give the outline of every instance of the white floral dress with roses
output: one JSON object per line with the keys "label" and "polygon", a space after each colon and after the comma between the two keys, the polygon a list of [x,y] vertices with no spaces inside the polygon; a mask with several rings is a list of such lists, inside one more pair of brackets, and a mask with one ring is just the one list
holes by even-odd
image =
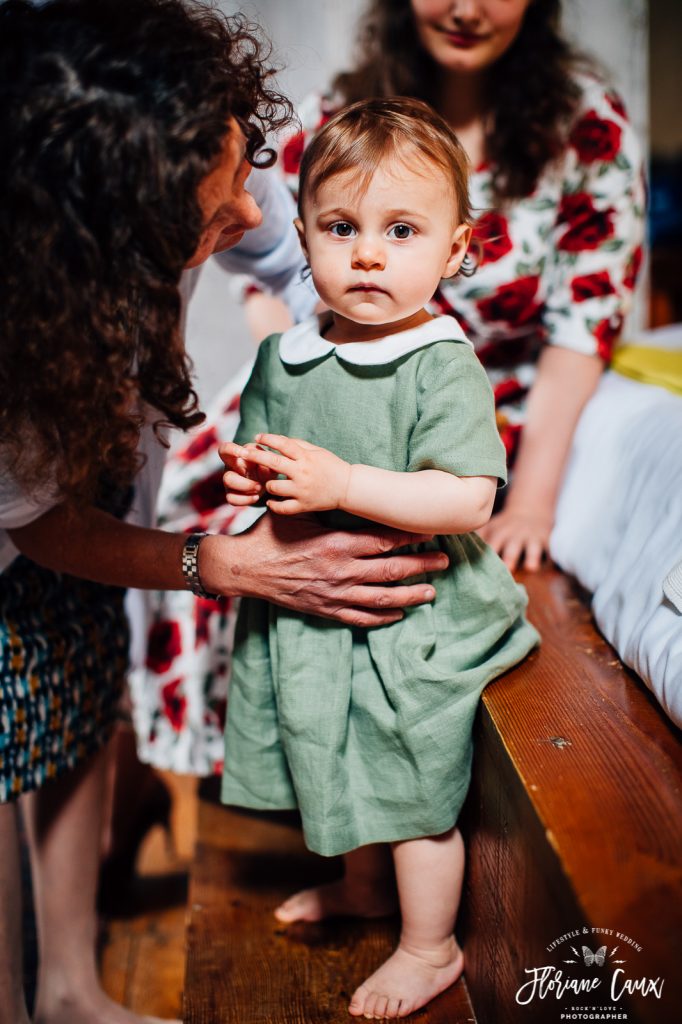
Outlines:
{"label": "white floral dress with roses", "polygon": [[[538,355],[548,343],[608,360],[629,307],[643,253],[645,190],[641,148],[618,97],[593,76],[582,75],[579,80],[584,95],[570,134],[570,143],[559,162],[545,171],[532,195],[493,210],[491,168],[483,166],[473,172],[470,183],[472,205],[479,218],[475,233],[479,251],[475,275],[443,282],[433,301],[433,311],[456,316],[473,343],[494,387],[499,430],[512,464],[525,418],[526,395],[534,380]],[[235,613],[233,601],[199,601],[186,593],[158,594],[150,639],[146,673],[132,687],[141,758],[162,768],[205,775],[222,770],[223,730]],[[161,517],[166,528],[237,532],[244,513],[225,507],[217,443],[232,436],[238,421],[239,382],[230,382],[203,428],[169,462],[160,501]],[[313,133],[333,113],[334,105],[318,96],[308,100],[301,109],[302,131],[287,142],[280,154],[284,170],[295,192],[302,153]]]}

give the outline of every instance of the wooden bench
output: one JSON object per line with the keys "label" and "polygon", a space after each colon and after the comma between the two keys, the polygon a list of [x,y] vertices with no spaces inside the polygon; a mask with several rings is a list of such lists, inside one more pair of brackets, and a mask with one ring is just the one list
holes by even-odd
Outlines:
{"label": "wooden bench", "polygon": [[[522,666],[493,683],[484,693],[478,722],[474,773],[463,824],[468,850],[468,866],[462,923],[468,985],[480,1024],[558,1021],[556,998],[521,1007],[514,998],[529,968],[552,964],[568,972],[563,962],[576,950],[620,947],[617,957],[628,961],[621,969],[635,977],[665,978],[662,1000],[651,997],[631,1002],[628,1021],[677,1024],[682,1020],[681,957],[682,947],[682,751],[680,735],[641,681],[622,666],[613,650],[594,628],[586,595],[557,570],[522,577],[530,596],[530,616],[542,634],[544,644]],[[630,937],[643,947],[641,954],[613,936],[582,933],[582,927],[612,929]],[[552,941],[578,928],[582,934],[548,952]],[[582,997],[575,1005],[596,1001]]]}
{"label": "wooden bench", "polygon": [[[681,862],[682,858],[682,754],[678,734],[640,682],[626,670],[593,627],[585,598],[562,574],[550,569],[523,579],[531,598],[530,616],[543,634],[543,649],[486,690],[478,719],[473,781],[463,820],[468,852],[467,876],[458,933],[465,945],[466,979],[411,1019],[423,1024],[548,1024],[558,1019],[562,1005],[555,998],[520,1006],[514,998],[530,967],[562,964],[569,946],[546,950],[553,941],[571,930],[595,927],[622,932],[643,947],[641,954],[615,940],[634,976],[665,977],[663,999],[650,997],[630,1003],[627,1020],[673,1024],[682,1019],[678,961],[682,940]],[[354,986],[388,954],[397,936],[398,921],[340,921],[282,927],[272,916],[272,909],[292,890],[338,875],[339,864],[306,853],[295,817],[238,812],[219,807],[215,779],[200,799],[198,842],[191,878],[184,1022],[193,1024],[348,1024],[347,1003]],[[603,940],[581,933],[571,944],[596,950]]]}

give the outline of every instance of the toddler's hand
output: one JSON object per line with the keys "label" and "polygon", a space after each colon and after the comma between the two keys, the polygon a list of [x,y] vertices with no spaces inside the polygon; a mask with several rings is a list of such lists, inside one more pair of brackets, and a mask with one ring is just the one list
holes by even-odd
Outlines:
{"label": "toddler's hand", "polygon": [[233,442],[226,442],[219,447],[219,455],[227,469],[223,477],[226,493],[226,499],[229,504],[236,506],[246,506],[256,504],[263,497],[266,483],[278,474],[247,460],[248,453],[259,448],[253,441],[242,447]]}
{"label": "toddler's hand", "polygon": [[[327,450],[313,445],[305,441],[272,434],[260,434],[255,437],[259,445],[264,445],[277,451],[265,451],[259,447],[250,447],[244,458],[251,464],[269,472],[272,476],[264,483],[265,491],[277,499],[265,502],[270,510],[279,514],[290,515],[306,512],[331,510],[341,507],[346,495],[351,468],[349,464]],[[273,479],[279,474],[285,474],[286,480]]]}

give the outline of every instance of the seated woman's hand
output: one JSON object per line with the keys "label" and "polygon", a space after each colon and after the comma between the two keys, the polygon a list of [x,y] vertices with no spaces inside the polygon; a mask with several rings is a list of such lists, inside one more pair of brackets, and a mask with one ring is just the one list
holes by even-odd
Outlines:
{"label": "seated woman's hand", "polygon": [[544,555],[548,553],[550,536],[553,525],[553,515],[541,509],[532,510],[511,505],[494,516],[478,532],[482,539],[498,553],[511,572],[522,565],[528,570],[537,571],[540,567]]}
{"label": "seated woman's hand", "polygon": [[226,442],[219,447],[219,456],[227,468],[223,478],[228,503],[235,506],[247,506],[257,504],[263,497],[268,481],[276,479],[277,474],[248,459],[248,454],[259,447],[251,441],[242,447],[233,442]]}
{"label": "seated woman's hand", "polygon": [[[250,445],[244,458],[254,470],[271,474],[263,485],[265,492],[273,497],[266,502],[269,509],[280,515],[293,515],[302,513],[329,510],[341,507],[346,495],[351,468],[349,464],[324,448],[318,447],[306,441],[273,434],[258,434],[256,438],[257,445]],[[288,479],[279,479],[282,474]],[[277,450],[271,451],[259,446]]]}

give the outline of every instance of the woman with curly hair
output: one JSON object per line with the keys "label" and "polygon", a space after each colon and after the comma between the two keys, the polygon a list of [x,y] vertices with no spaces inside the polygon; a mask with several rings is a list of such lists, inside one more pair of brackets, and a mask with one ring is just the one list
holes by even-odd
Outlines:
{"label": "woman with curly hair", "polygon": [[361,625],[399,619],[401,607],[433,598],[430,587],[385,585],[436,567],[432,557],[374,557],[406,543],[408,536],[392,531],[346,536],[304,521],[285,531],[259,527],[239,538],[165,533],[126,522],[142,431],[189,427],[201,421],[181,336],[180,275],[258,225],[262,215],[244,185],[251,167],[271,164],[274,153],[264,147],[264,132],[286,123],[289,107],[271,87],[258,42],[241,19],[226,19],[209,5],[186,0],[53,0],[37,7],[24,0],[0,4],[0,188],[0,307],[3,311],[0,358],[0,723],[0,1019],[17,1024],[29,1021],[22,991],[17,801],[23,804],[31,854],[41,958],[34,1019],[42,1024],[131,1024],[140,1019],[108,1000],[98,984],[95,957],[95,899],[105,771],[104,746],[111,730],[127,662],[127,633],[122,587],[183,589],[220,594],[259,594],[279,603]]}
{"label": "woman with curly hair", "polygon": [[[433,300],[432,312],[454,315],[474,343],[495,392],[498,425],[513,473],[504,506],[480,532],[512,570],[523,560],[527,569],[537,569],[547,548],[563,470],[576,422],[607,361],[630,303],[642,255],[644,188],[640,147],[618,98],[569,46],[560,31],[561,0],[371,0],[362,26],[357,66],[335,78],[330,94],[311,96],[300,109],[303,130],[286,142],[280,158],[294,192],[303,151],[316,130],[340,107],[367,97],[412,96],[430,103],[454,129],[469,155],[472,208],[478,217],[473,250],[478,246],[475,275],[443,281]],[[230,614],[204,603],[199,625],[183,603],[184,595],[167,595],[157,617],[165,629],[152,631],[145,691],[144,728],[138,735],[143,756],[160,767],[203,772],[222,758],[222,735],[218,712],[225,705],[225,673],[233,624]],[[204,522],[220,521],[226,512],[222,504],[214,512],[203,485],[214,450],[204,443],[171,460],[163,489],[162,515],[171,523],[190,513],[193,494],[201,495]],[[183,723],[169,721],[163,694],[171,682],[188,707]],[[236,395],[224,389],[225,409],[237,409]],[[218,431],[225,440],[230,425],[224,416]],[[163,638],[182,637],[175,651]],[[190,662],[184,652],[196,648],[196,660]]]}

